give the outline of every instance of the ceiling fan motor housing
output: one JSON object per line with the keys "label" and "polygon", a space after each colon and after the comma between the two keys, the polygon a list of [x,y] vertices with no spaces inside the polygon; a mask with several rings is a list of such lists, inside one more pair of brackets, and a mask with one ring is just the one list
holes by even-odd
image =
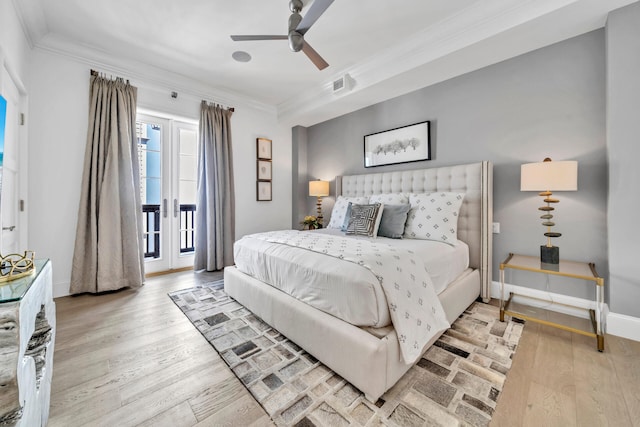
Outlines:
{"label": "ceiling fan motor housing", "polygon": [[299,52],[303,47],[304,43],[304,39],[302,35],[296,31],[291,31],[288,35],[289,46],[292,51],[295,52]]}
{"label": "ceiling fan motor housing", "polygon": [[[288,37],[289,45],[290,49],[294,52],[298,52],[302,49],[304,42],[303,35],[296,30],[302,19],[302,18],[299,12],[301,10],[302,4],[300,0],[293,0],[289,3],[293,13],[290,15],[288,24]],[[300,8],[294,9],[294,3],[300,3]]]}

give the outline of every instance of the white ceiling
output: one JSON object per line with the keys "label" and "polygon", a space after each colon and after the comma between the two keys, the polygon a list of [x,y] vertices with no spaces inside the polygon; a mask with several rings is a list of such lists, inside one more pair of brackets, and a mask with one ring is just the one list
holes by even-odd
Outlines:
{"label": "white ceiling", "polygon": [[[20,0],[14,0],[31,44],[36,47],[54,51],[92,62],[116,65],[125,70],[142,70],[167,82],[181,80],[208,87],[230,102],[246,101],[276,109],[281,121],[292,124],[310,125],[353,110],[603,26],[608,12],[637,0],[336,0],[307,33],[305,38],[331,65],[321,72],[301,53],[290,52],[286,41],[232,42],[230,34],[286,34],[289,13],[288,0]],[[347,72],[356,80],[352,91],[337,95],[332,92],[331,82]],[[253,58],[249,63],[236,62],[230,57],[235,50],[247,51]],[[306,0],[303,16],[313,0]]]}

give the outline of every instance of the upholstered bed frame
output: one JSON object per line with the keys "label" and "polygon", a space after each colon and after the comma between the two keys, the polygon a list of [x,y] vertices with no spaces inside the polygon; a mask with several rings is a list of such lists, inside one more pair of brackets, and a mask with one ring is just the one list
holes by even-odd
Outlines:
{"label": "upholstered bed frame", "polygon": [[[272,326],[361,390],[370,401],[375,401],[399,379],[411,366],[401,361],[400,352],[395,330],[391,327],[381,338],[312,307],[271,286],[241,272],[234,267],[227,267],[224,273],[225,291]],[[486,162],[427,169],[336,177],[336,194],[347,196],[364,196],[383,193],[419,193],[439,191],[464,192],[465,196],[460,212],[458,227],[458,238],[466,243],[470,250],[470,268],[465,271],[438,296],[451,323],[480,295],[484,301],[490,300],[492,238],[491,229],[492,219],[492,164]]]}

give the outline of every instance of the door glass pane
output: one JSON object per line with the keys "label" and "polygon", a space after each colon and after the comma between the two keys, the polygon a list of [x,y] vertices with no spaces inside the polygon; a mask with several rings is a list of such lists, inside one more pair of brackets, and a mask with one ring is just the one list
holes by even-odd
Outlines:
{"label": "door glass pane", "polygon": [[194,252],[194,218],[196,207],[196,195],[197,159],[196,155],[197,151],[197,146],[196,131],[185,129],[179,129],[178,135],[179,151],[178,173],[179,181],[178,185],[180,209],[180,228],[179,232],[180,240],[180,254],[188,254]]}
{"label": "door glass pane", "polygon": [[160,246],[160,235],[161,231],[160,210],[162,190],[161,176],[162,172],[161,139],[161,125],[139,121],[136,123],[140,180],[140,194],[142,202],[145,258],[152,259],[161,257]]}

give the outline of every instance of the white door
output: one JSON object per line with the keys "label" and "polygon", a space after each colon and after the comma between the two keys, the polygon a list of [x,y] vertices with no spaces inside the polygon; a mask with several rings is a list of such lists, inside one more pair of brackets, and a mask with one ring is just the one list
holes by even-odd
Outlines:
{"label": "white door", "polygon": [[193,239],[193,217],[195,210],[195,158],[197,125],[154,116],[138,114],[137,120],[138,142],[141,182],[140,186],[143,215],[143,228],[145,232],[145,272],[150,273],[165,271],[192,266],[194,250]]}
{"label": "white door", "polygon": [[173,176],[172,183],[174,191],[172,197],[173,209],[173,228],[176,239],[173,249],[172,268],[182,268],[193,265],[194,261],[195,239],[195,222],[197,175],[197,125],[189,123],[174,121],[172,125],[173,131],[173,150],[172,159],[174,163],[172,168]]}
{"label": "white door", "polygon": [[19,160],[20,142],[20,110],[21,97],[20,92],[7,72],[3,67],[2,84],[0,92],[6,102],[6,117],[4,135],[4,147],[0,163],[0,183],[1,187],[0,200],[0,211],[2,228],[0,252],[4,255],[20,252],[20,236],[21,227],[19,211],[19,174],[20,164]]}

